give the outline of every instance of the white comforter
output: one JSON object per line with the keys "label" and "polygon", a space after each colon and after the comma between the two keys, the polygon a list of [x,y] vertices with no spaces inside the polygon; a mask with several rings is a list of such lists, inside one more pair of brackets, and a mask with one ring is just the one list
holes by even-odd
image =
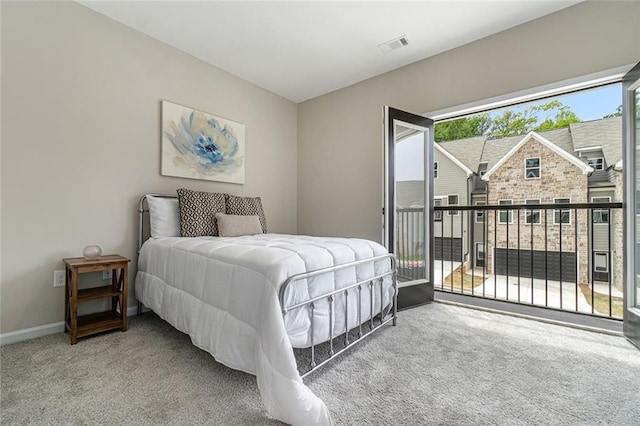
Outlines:
{"label": "white comforter", "polygon": [[[209,352],[220,362],[230,367],[256,375],[263,402],[268,412],[277,419],[294,425],[331,424],[331,418],[325,404],[305,386],[298,373],[292,346],[309,346],[309,312],[304,309],[288,312],[283,321],[278,295],[280,285],[291,275],[385,254],[387,249],[369,240],[264,234],[244,237],[159,238],[146,241],[140,253],[135,286],[136,298],[179,330],[188,334],[195,345]],[[297,282],[286,294],[287,306],[387,271],[391,262],[381,261],[373,265],[363,265]],[[328,302],[319,302],[314,312],[315,343],[329,338]],[[334,301],[334,336],[344,332],[344,311],[345,299],[342,295]],[[356,326],[357,297],[354,291],[349,297],[349,327]],[[394,293],[390,279],[385,279],[382,291],[383,306],[388,306]],[[362,290],[362,321],[369,318],[370,307],[369,288]],[[380,312],[380,283],[374,286],[374,315]]]}

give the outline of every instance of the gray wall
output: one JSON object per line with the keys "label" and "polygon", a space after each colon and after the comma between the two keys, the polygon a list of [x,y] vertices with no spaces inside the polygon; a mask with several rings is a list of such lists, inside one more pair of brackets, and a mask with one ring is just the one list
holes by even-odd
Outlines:
{"label": "gray wall", "polygon": [[[443,202],[443,206],[448,206],[447,195],[458,195],[458,205],[464,206],[468,205],[468,182],[466,172],[438,150],[434,149],[434,158],[438,163],[438,178],[434,180],[434,197],[444,197]],[[448,237],[460,238],[462,235],[461,231],[463,226],[466,228],[468,224],[466,212],[458,212],[458,215],[451,216],[448,212],[443,212],[443,221],[435,223],[434,228],[434,236],[439,237],[443,236]],[[461,226],[461,214],[463,217]]]}
{"label": "gray wall", "polygon": [[417,113],[438,110],[589,74],[637,62],[640,58],[640,2],[585,2],[539,19],[357,84],[300,104],[298,110],[298,231],[305,234],[353,236],[382,240],[380,209],[383,204],[383,157],[382,106],[387,105]]}
{"label": "gray wall", "polygon": [[[52,288],[53,269],[63,269],[62,257],[80,256],[83,246],[93,243],[101,245],[105,253],[118,253],[131,258],[131,284],[135,273],[138,197],[147,192],[171,193],[180,187],[262,197],[270,231],[296,233],[297,177],[297,108],[295,104],[104,17],[76,3],[2,3],[2,170],[2,208],[1,333],[62,321],[64,288]],[[160,176],[160,102],[163,98],[244,123],[246,127],[246,184],[242,186]]]}

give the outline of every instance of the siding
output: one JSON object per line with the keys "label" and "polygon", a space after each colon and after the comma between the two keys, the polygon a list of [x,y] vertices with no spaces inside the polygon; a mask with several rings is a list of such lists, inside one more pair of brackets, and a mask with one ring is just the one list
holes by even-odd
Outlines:
{"label": "siding", "polygon": [[[598,251],[609,251],[609,244],[608,240],[609,232],[609,226],[611,226],[611,237],[613,238],[613,216],[614,210],[611,210],[609,221],[609,224],[593,224],[593,250]],[[610,197],[612,203],[614,200],[614,189],[606,191],[590,191],[589,198],[589,203],[593,197]],[[613,239],[610,243],[613,250]]]}
{"label": "siding", "polygon": [[[458,201],[459,205],[464,206],[468,205],[467,175],[460,167],[436,149],[435,152],[435,161],[438,162],[438,178],[434,180],[434,198],[445,197],[443,201],[443,206],[448,205],[446,197],[449,195],[458,195]],[[447,212],[443,212],[443,218],[442,222],[435,222],[434,229],[434,237],[448,237],[461,238],[463,234],[460,230],[468,228],[467,212],[459,212],[457,216],[450,216]],[[462,219],[463,227],[461,227],[461,215]],[[453,234],[451,232],[453,225]]]}

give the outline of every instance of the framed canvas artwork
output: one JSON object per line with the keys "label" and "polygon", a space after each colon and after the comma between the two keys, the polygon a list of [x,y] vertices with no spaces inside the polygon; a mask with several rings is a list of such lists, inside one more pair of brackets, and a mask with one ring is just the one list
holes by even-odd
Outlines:
{"label": "framed canvas artwork", "polygon": [[162,101],[162,136],[161,175],[168,176],[244,184],[245,174],[245,142],[244,138],[245,128],[243,124],[166,101]]}

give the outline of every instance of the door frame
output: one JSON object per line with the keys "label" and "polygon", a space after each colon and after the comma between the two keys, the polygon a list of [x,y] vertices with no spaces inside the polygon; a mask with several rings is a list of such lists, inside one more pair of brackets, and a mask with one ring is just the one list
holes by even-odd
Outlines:
{"label": "door frame", "polygon": [[623,159],[624,163],[623,172],[624,192],[626,201],[625,206],[624,246],[623,251],[626,264],[624,270],[623,333],[633,344],[640,348],[640,310],[636,284],[640,272],[636,267],[636,260],[640,255],[636,239],[636,206],[639,201],[636,192],[636,183],[639,172],[636,168],[636,142],[640,135],[636,131],[636,110],[635,91],[640,88],[640,63],[638,63],[622,78],[623,113],[622,117],[623,123]]}
{"label": "door frame", "polygon": [[398,309],[404,309],[425,304],[433,301],[434,295],[433,246],[434,242],[433,229],[433,195],[434,191],[433,172],[434,151],[433,120],[425,117],[388,106],[383,106],[384,148],[384,180],[383,189],[384,193],[383,220],[383,243],[390,253],[396,253],[396,227],[395,143],[396,139],[395,128],[397,124],[426,133],[424,152],[424,162],[425,182],[424,189],[425,213],[424,217],[428,220],[424,227],[424,239],[425,243],[424,252],[425,267],[427,268],[425,279],[411,282],[407,285],[400,286],[398,296]]}

